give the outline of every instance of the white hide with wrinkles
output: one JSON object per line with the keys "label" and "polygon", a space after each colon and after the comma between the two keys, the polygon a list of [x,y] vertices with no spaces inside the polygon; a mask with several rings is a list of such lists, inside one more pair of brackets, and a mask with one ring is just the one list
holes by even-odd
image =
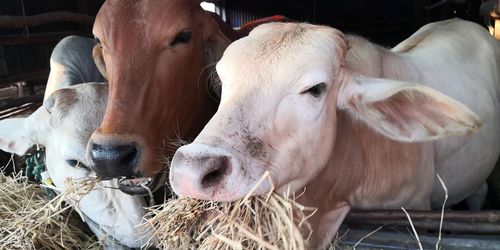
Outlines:
{"label": "white hide with wrinkles", "polygon": [[[391,50],[375,45],[360,37],[347,36],[332,28],[307,24],[276,23],[259,26],[247,36],[230,45],[216,67],[222,83],[221,103],[217,112],[193,143],[179,148],[173,159],[170,174],[171,187],[179,195],[204,199],[229,201],[242,198],[265,171],[269,171],[279,193],[290,187],[295,192],[305,191],[299,201],[307,206],[318,207],[318,211],[311,219],[314,231],[310,241],[313,247],[324,247],[333,237],[350,208],[367,209],[428,209],[442,206],[443,191],[436,178],[437,173],[442,177],[449,191],[448,204],[456,203],[478,190],[493,168],[500,152],[500,44],[479,25],[457,19],[426,25],[411,37]],[[321,83],[327,88],[317,96],[318,88],[310,88]],[[255,194],[264,194],[264,188]]]}

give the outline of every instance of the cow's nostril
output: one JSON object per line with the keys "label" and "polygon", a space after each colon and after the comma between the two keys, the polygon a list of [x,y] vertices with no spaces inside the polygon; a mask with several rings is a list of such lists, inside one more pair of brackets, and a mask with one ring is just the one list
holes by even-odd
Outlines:
{"label": "cow's nostril", "polygon": [[102,177],[106,178],[107,177],[112,178],[119,177],[123,176],[128,177],[135,175],[134,170],[139,161],[140,153],[138,148],[134,145],[106,145],[92,144],[91,158],[92,160],[92,168],[96,173]]}
{"label": "cow's nostril", "polygon": [[213,158],[207,161],[207,164],[213,165],[209,167],[214,170],[208,172],[203,178],[201,182],[202,187],[204,188],[208,188],[216,185],[222,181],[224,176],[230,173],[230,162],[228,157],[221,157],[219,158]]}
{"label": "cow's nostril", "polygon": [[130,147],[123,151],[122,158],[120,161],[120,165],[125,166],[129,165],[136,160],[136,157],[138,152],[136,148],[134,147]]}
{"label": "cow's nostril", "polygon": [[221,179],[224,174],[223,169],[218,169],[216,170],[211,172],[204,177],[202,181],[202,187],[205,188],[213,186],[220,182]]}

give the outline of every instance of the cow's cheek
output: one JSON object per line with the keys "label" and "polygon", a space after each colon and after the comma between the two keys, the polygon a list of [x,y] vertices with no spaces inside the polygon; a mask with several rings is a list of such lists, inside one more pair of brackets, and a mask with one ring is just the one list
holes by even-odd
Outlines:
{"label": "cow's cheek", "polygon": [[50,151],[46,151],[46,162],[47,170],[52,181],[56,187],[62,191],[66,190],[65,189],[64,181],[67,175],[67,171],[65,168],[65,163],[59,155],[54,155],[54,153]]}
{"label": "cow's cheek", "polygon": [[88,176],[88,170],[74,168],[67,165],[65,157],[62,153],[62,149],[69,146],[64,144],[58,143],[52,143],[47,145],[46,156],[46,164],[47,170],[52,181],[56,187],[62,191],[66,189],[65,185],[65,181],[68,177],[74,180],[85,178],[84,177]]}
{"label": "cow's cheek", "polygon": [[334,144],[335,136],[335,124],[331,122],[332,118],[330,117],[321,115],[317,119],[308,121],[300,126],[303,129],[298,138],[299,144],[298,151],[295,155],[294,160],[291,164],[294,168],[295,176],[291,177],[295,180],[294,186],[299,189],[301,189],[316,178],[328,165]]}
{"label": "cow's cheek", "polygon": [[300,115],[297,111],[297,104],[292,97],[288,96],[283,99],[282,101],[277,104],[276,112],[274,116],[273,128],[275,137],[273,138],[271,142],[277,142],[288,139],[286,137],[297,137],[297,133],[299,132],[299,125]]}
{"label": "cow's cheek", "polygon": [[294,191],[304,185],[304,177],[307,177],[307,168],[304,166],[308,163],[309,148],[313,145],[308,145],[306,140],[309,136],[310,132],[308,132],[309,126],[301,117],[300,113],[296,109],[296,102],[291,98],[285,98],[278,106],[273,125],[273,129],[269,134],[269,144],[273,150],[271,150],[271,165],[273,166],[272,173],[274,183],[278,189],[287,190],[288,186]]}

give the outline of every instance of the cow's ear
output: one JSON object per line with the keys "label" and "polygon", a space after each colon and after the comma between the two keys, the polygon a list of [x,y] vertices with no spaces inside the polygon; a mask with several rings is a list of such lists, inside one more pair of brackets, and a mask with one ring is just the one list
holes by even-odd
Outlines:
{"label": "cow's ear", "polygon": [[239,36],[233,29],[220,18],[217,14],[208,12],[204,14],[207,19],[204,24],[209,26],[204,28],[205,42],[205,48],[207,60],[207,64],[215,63],[221,58],[225,50],[233,40],[236,40]]}
{"label": "cow's ear", "polygon": [[0,149],[4,151],[21,155],[25,154],[26,151],[35,144],[39,144],[46,145],[46,139],[49,133],[49,129],[50,114],[46,107],[46,103],[51,103],[44,100],[44,106],[39,108],[27,118],[15,118],[0,120]]}
{"label": "cow's ear", "polygon": [[93,47],[92,55],[94,60],[94,62],[98,70],[105,79],[108,79],[105,61],[104,62],[104,57],[102,51],[102,45],[98,43]]}
{"label": "cow's ear", "polygon": [[338,99],[338,108],[346,110],[357,119],[364,121],[368,126],[388,137],[395,140],[408,142],[432,140],[448,136],[459,136],[473,134],[480,126],[480,120],[477,115],[462,104],[439,92],[423,85],[385,79],[378,79],[359,76],[355,76],[351,81],[340,89]]}
{"label": "cow's ear", "polygon": [[11,119],[0,120],[0,149],[6,152],[13,153],[20,155],[24,155],[29,148],[34,144],[29,137],[29,133],[25,126],[26,118],[11,118]]}

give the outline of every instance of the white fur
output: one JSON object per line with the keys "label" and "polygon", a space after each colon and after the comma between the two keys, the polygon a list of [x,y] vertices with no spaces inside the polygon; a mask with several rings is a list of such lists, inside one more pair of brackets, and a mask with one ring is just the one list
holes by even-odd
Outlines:
{"label": "white fur", "polygon": [[[56,187],[61,191],[65,190],[64,182],[67,177],[75,180],[86,177],[92,174],[88,169],[71,167],[67,164],[65,160],[76,160],[86,165],[85,153],[87,142],[92,132],[96,129],[103,117],[108,91],[108,84],[94,83],[76,85],[68,88],[55,91],[47,100],[56,102],[49,112],[45,107],[41,107],[27,118],[15,118],[0,121],[0,149],[21,155],[25,153],[28,148],[35,144],[40,144],[46,147],[46,164],[48,172]],[[98,184],[96,189],[84,196],[78,206],[85,216],[90,227],[103,242],[106,248],[114,249],[120,246],[113,241],[121,243],[129,247],[141,247],[142,233],[146,232],[147,228],[141,229],[137,228],[145,214],[144,208],[145,203],[142,197],[128,195],[120,191],[116,181],[103,181]],[[62,115],[60,120],[54,120],[54,114],[58,114],[61,104],[58,99],[63,99],[68,93],[68,89],[74,91],[76,99],[66,99],[70,104],[68,112]]]}
{"label": "white fur", "polygon": [[[346,36],[332,28],[307,24],[273,23],[259,26],[246,37],[230,45],[217,65],[217,71],[222,82],[222,95],[219,110],[191,145],[179,148],[172,162],[170,177],[173,190],[186,196],[216,200],[232,200],[242,198],[264,171],[269,171],[279,192],[289,189],[299,192],[306,188],[300,199],[305,205],[319,207],[318,213],[310,219],[318,234],[312,236],[312,246],[322,247],[324,242],[328,242],[350,207],[361,209],[399,209],[401,205],[409,209],[428,209],[441,206],[443,198],[442,188],[434,175],[440,174],[449,190],[449,204],[456,203],[478,190],[493,168],[500,151],[500,45],[481,26],[468,22],[455,19],[427,25],[392,51],[376,45],[360,37]],[[211,156],[209,146],[225,151],[234,168],[208,189],[198,183],[208,171],[201,171]],[[319,83],[326,83],[326,92],[317,98],[305,90]],[[228,189],[226,183],[242,183],[241,187]],[[189,157],[181,157],[189,150]]]}

